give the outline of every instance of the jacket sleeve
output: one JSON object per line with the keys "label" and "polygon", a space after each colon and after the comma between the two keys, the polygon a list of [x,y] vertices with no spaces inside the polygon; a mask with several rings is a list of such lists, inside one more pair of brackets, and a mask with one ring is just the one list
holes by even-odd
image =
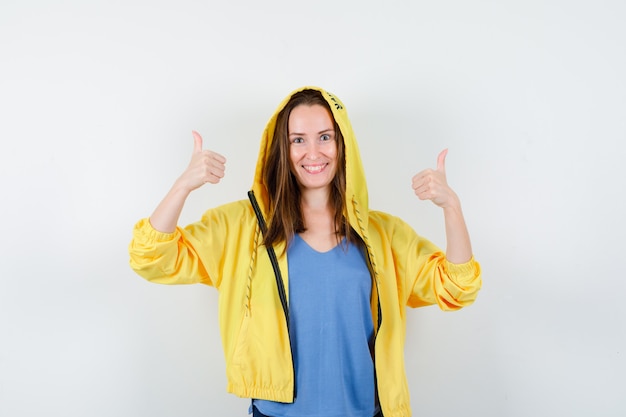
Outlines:
{"label": "jacket sleeve", "polygon": [[436,304],[443,310],[457,310],[473,303],[482,285],[480,264],[472,257],[468,262],[461,264],[453,264],[446,259],[445,253],[430,241],[420,236],[407,224],[401,221],[394,229],[394,235],[392,239],[392,245],[395,257],[399,261],[398,272],[404,283],[406,291],[406,304],[411,307],[418,307]]}
{"label": "jacket sleeve", "polygon": [[129,245],[130,265],[133,270],[142,277],[151,282],[163,284],[182,284],[205,283],[211,286],[211,281],[205,268],[198,254],[199,250],[197,243],[187,230],[178,227],[171,233],[160,232],[153,228],[147,217],[139,221],[134,227],[131,241]]}

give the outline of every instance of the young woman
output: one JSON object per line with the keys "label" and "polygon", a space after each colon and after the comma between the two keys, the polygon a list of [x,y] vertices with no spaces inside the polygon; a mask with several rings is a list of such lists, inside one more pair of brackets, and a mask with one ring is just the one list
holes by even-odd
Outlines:
{"label": "young woman", "polygon": [[224,175],[225,157],[202,148],[202,138],[195,131],[192,161],[151,216],[136,223],[129,249],[131,267],[149,281],[166,284],[204,283],[218,288],[220,329],[227,364],[228,392],[252,399],[255,416],[332,417],[411,416],[409,393],[404,368],[405,306],[418,307],[436,304],[443,310],[455,310],[473,303],[481,286],[480,267],[474,259],[459,200],[445,180],[445,151],[439,155],[437,169],[421,171],[412,180],[417,197],[430,200],[443,209],[448,247],[445,253],[418,234],[403,221],[386,213],[369,210],[366,183],[357,145],[343,102],[321,88],[306,87],[292,93],[280,105],[263,134],[250,198],[207,210],[199,221],[182,228],[176,224],[188,194],[206,183],[217,183]]}

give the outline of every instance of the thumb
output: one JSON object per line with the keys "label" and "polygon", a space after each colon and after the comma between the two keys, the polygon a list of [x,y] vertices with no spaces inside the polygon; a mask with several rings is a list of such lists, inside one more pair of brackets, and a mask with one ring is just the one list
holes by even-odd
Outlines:
{"label": "thumb", "polygon": [[198,132],[194,131],[192,131],[192,133],[194,141],[194,150],[193,148],[194,153],[198,153],[202,152],[203,146],[203,140],[201,136]]}
{"label": "thumb", "polygon": [[445,160],[449,149],[445,149],[439,153],[437,160],[437,170],[442,172],[445,173]]}

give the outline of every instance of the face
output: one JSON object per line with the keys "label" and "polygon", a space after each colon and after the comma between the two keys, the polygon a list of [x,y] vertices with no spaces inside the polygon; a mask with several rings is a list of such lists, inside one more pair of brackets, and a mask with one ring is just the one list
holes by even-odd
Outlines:
{"label": "face", "polygon": [[333,120],[329,111],[321,105],[299,105],[291,111],[288,123],[290,157],[291,169],[303,191],[309,189],[323,189],[330,190],[330,186],[337,170],[337,144]]}

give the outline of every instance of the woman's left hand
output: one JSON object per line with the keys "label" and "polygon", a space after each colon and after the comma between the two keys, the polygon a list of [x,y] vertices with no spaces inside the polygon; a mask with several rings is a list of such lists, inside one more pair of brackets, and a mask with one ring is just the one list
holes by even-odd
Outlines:
{"label": "woman's left hand", "polygon": [[445,149],[437,156],[437,169],[426,169],[415,175],[412,179],[412,186],[416,195],[422,200],[430,200],[438,206],[444,208],[459,204],[458,198],[455,192],[447,184],[445,168],[445,159],[449,150]]}

